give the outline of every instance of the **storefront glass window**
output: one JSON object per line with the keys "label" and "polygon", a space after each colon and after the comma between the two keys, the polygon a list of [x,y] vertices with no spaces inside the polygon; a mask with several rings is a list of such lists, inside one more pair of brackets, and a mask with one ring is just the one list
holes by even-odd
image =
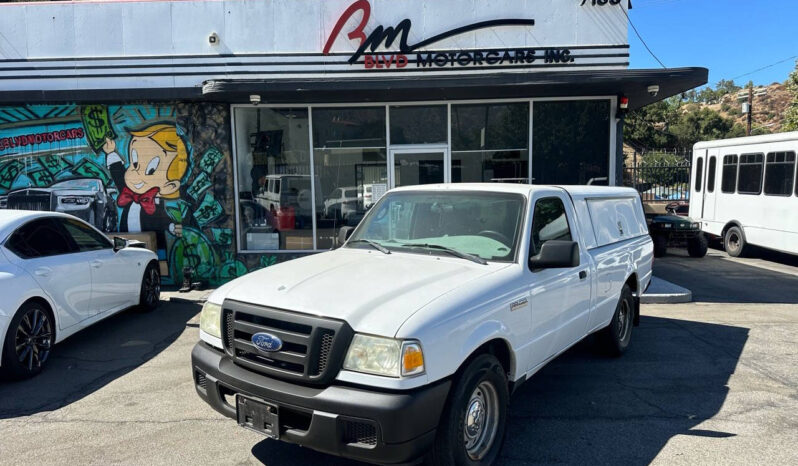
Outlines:
{"label": "storefront glass window", "polygon": [[316,189],[318,202],[316,207],[317,249],[328,249],[334,246],[338,231],[343,226],[356,226],[370,207],[382,196],[388,187],[387,172],[385,107],[364,107],[360,108],[313,108],[314,171],[316,178]]}
{"label": "storefront glass window", "polygon": [[447,144],[447,110],[445,105],[436,105],[434,106],[395,106],[390,108],[390,128],[391,144]]}
{"label": "storefront glass window", "polygon": [[312,249],[312,199],[310,177],[310,159],[307,109],[234,108],[238,180],[239,218],[239,238],[241,250],[289,250]]}
{"label": "storefront glass window", "polygon": [[610,100],[588,100],[586,101],[553,101],[535,102],[533,109],[533,158],[532,162],[533,176],[533,184],[586,184],[592,180],[594,184],[607,184],[609,174]]}
{"label": "storefront glass window", "polygon": [[529,153],[528,148],[529,120],[529,103],[496,103],[495,104],[455,105],[451,106],[452,170],[451,178],[453,182],[527,182]]}

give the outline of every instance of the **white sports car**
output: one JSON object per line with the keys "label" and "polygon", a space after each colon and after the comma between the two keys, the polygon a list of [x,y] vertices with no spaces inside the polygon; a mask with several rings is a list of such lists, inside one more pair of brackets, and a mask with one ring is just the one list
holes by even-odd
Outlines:
{"label": "white sports car", "polygon": [[10,378],[23,378],[33,376],[42,370],[54,345],[80,330],[117,312],[136,305],[145,310],[152,310],[159,305],[160,277],[157,256],[149,250],[134,246],[121,238],[114,238],[113,242],[98,230],[72,215],[36,211],[2,210],[0,214],[0,339],[0,373]]}

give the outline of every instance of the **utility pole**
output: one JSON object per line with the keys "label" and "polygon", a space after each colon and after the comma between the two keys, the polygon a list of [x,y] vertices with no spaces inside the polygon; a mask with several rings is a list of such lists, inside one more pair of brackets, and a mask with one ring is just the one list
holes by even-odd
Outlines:
{"label": "utility pole", "polygon": [[753,86],[749,86],[748,91],[748,105],[747,124],[747,128],[746,135],[751,137],[752,127],[752,118],[753,90]]}

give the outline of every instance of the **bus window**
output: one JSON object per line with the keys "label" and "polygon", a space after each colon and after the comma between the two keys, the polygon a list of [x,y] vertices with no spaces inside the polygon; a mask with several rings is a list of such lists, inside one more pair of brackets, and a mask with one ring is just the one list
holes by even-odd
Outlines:
{"label": "bus window", "polygon": [[725,155],[723,158],[723,164],[721,186],[721,191],[724,193],[734,193],[737,177],[737,171],[738,155]]}
{"label": "bus window", "polygon": [[765,179],[765,185],[764,190],[766,195],[786,196],[790,196],[792,191],[795,167],[795,152],[773,152],[767,154],[766,160]]}
{"label": "bus window", "polygon": [[709,160],[707,168],[707,174],[708,178],[707,183],[707,192],[711,193],[714,192],[716,171],[716,157],[712,156]]}
{"label": "bus window", "polygon": [[737,192],[741,194],[752,194],[757,195],[762,192],[762,182],[764,159],[764,154],[759,153],[757,154],[742,154],[739,159],[739,173],[737,187]]}
{"label": "bus window", "polygon": [[695,192],[701,192],[701,188],[703,172],[703,157],[697,158],[696,165]]}

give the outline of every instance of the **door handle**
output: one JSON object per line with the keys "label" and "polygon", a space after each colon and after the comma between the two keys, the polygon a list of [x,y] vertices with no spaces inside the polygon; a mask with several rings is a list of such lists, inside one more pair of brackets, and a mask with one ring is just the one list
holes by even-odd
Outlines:
{"label": "door handle", "polygon": [[588,274],[587,270],[583,270],[579,272],[579,276],[580,280],[586,278]]}
{"label": "door handle", "polygon": [[37,276],[44,277],[48,277],[50,274],[52,270],[50,268],[44,267],[40,267],[33,272]]}
{"label": "door handle", "polygon": [[99,260],[95,260],[91,262],[91,266],[95,268],[98,268],[102,266],[103,262]]}

